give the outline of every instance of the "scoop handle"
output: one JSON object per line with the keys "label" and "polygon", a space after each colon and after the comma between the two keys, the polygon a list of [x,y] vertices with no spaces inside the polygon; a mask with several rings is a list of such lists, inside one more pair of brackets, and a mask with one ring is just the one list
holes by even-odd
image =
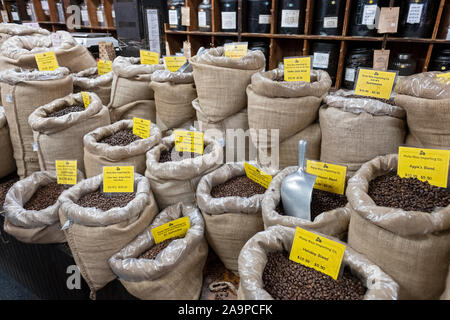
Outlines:
{"label": "scoop handle", "polygon": [[300,140],[298,146],[298,157],[299,171],[304,171],[304,165],[307,147],[307,141],[305,140]]}

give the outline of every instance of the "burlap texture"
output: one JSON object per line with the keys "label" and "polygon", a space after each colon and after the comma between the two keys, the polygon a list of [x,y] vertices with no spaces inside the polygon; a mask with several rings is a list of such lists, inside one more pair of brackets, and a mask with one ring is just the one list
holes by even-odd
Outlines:
{"label": "burlap texture", "polygon": [[[83,137],[88,133],[100,126],[104,126],[110,124],[110,117],[107,109],[95,93],[88,93],[90,101],[88,108],[81,112],[73,112],[60,117],[48,117],[48,114],[62,109],[69,106],[78,105],[83,105],[83,99],[81,93],[76,93],[53,101],[35,110],[29,117],[29,124],[33,130],[34,140],[37,143],[39,163],[41,171],[56,171],[55,160],[77,160],[77,168],[85,173],[83,143]],[[70,147],[66,144],[70,141]]]}
{"label": "burlap texture", "polygon": [[352,211],[349,229],[348,240],[349,245],[366,256],[373,261],[392,277],[400,286],[399,298],[404,299],[438,299],[445,287],[445,281],[449,270],[450,252],[450,206],[436,210],[432,213],[413,211],[405,211],[401,209],[377,206],[367,193],[370,181],[378,176],[386,174],[392,171],[396,172],[398,159],[396,153],[385,156],[380,156],[364,164],[358,172],[349,180],[346,194]]}
{"label": "burlap texture", "polygon": [[133,120],[122,120],[115,123],[97,129],[89,133],[84,136],[84,163],[86,170],[86,175],[88,178],[102,173],[104,166],[134,166],[137,173],[144,175],[146,168],[146,153],[154,146],[160,142],[161,136],[161,132],[158,127],[152,124],[149,138],[145,139],[139,139],[126,146],[111,146],[105,143],[98,143],[102,139],[112,135],[118,131],[132,129],[133,127]]}
{"label": "burlap texture", "polygon": [[75,93],[82,91],[92,92],[97,94],[101,100],[104,106],[108,106],[110,101],[112,80],[113,80],[113,73],[111,72],[98,76],[97,67],[92,67],[74,74],[72,74],[74,90]]}
{"label": "burlap texture", "polygon": [[3,107],[0,107],[0,151],[1,149],[0,156],[0,178],[4,177],[15,171],[16,167],[13,155],[13,151],[7,122],[5,113]]}
{"label": "burlap texture", "polygon": [[0,26],[0,48],[4,41],[13,36],[36,35],[49,35],[50,33],[49,31],[41,28],[37,29],[26,25],[22,25],[14,23],[1,23]]}
{"label": "burlap texture", "polygon": [[245,175],[244,163],[227,163],[210,173],[202,177],[197,187],[196,200],[204,218],[206,230],[206,237],[209,244],[224,264],[226,268],[238,274],[238,256],[244,244],[253,236],[258,232],[264,230],[261,214],[261,203],[263,195],[255,195],[249,198],[239,197],[230,197],[214,198],[211,194],[213,187],[226,182],[232,178]]}
{"label": "burlap texture", "polygon": [[60,198],[61,205],[59,211],[59,216],[62,227],[70,219],[70,226],[64,232],[74,258],[81,274],[87,283],[91,291],[91,298],[95,299],[97,291],[116,278],[109,266],[108,259],[131,241],[147,227],[156,215],[158,211],[148,180],[135,172],[136,197],[124,207],[119,207],[104,211],[94,207],[88,208],[79,206],[75,203],[85,194],[98,190],[104,178],[100,175],[82,181],[62,194]]}
{"label": "burlap texture", "polygon": [[[238,298],[242,300],[273,300],[273,298],[264,288],[264,284],[262,280],[262,275],[267,262],[267,253],[277,251],[286,251],[290,252],[296,229],[283,226],[273,226],[262,232],[257,234],[247,242],[243,248],[239,257],[239,266],[240,282],[238,294]],[[344,256],[342,261],[342,265],[349,268],[352,273],[360,279],[367,290],[364,296],[364,300],[397,300],[398,296],[398,284],[375,263],[370,260],[347,245]],[[313,231],[315,233],[335,241],[340,241],[332,237]]]}
{"label": "burlap texture", "polygon": [[446,284],[446,288],[440,299],[443,300],[450,300],[450,265],[449,268],[449,272],[447,278]]}
{"label": "burlap texture", "polygon": [[[110,267],[127,290],[136,297],[147,300],[198,300],[202,291],[203,269],[208,253],[208,246],[204,237],[204,222],[198,209],[194,206],[179,203],[166,208],[157,215],[151,225],[134,240],[109,259]],[[190,227],[184,238],[173,240],[169,246],[159,253],[155,259],[138,259],[139,256],[155,245],[154,238],[150,230],[176,219],[189,216]]]}
{"label": "burlap texture", "polygon": [[10,133],[17,169],[17,173],[21,179],[36,171],[39,171],[38,155],[33,149],[33,133],[27,119],[34,110],[58,98],[64,97],[71,93],[73,88],[71,76],[69,74],[69,70],[65,68],[59,68],[54,71],[34,71],[26,72],[20,69],[11,69],[0,73],[2,101],[5,111]]}
{"label": "burlap texture", "polygon": [[426,99],[436,100],[441,99],[450,99],[450,82],[449,78],[438,78],[437,75],[443,73],[439,72],[425,72],[401,78],[397,83],[394,89],[395,92],[402,95],[406,95]]}

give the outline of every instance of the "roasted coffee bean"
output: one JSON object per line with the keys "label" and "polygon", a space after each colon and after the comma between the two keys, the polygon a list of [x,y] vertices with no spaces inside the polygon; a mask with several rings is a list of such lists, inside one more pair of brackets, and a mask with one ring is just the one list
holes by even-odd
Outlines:
{"label": "roasted coffee bean", "polygon": [[[193,153],[185,151],[185,152],[176,152],[173,146],[170,150],[161,152],[160,156],[159,163],[171,162],[172,161],[179,161],[185,159],[194,158],[202,156],[201,154],[197,153]],[[207,153],[206,150],[205,148],[205,153]]]}
{"label": "roasted coffee bean", "polygon": [[64,108],[54,112],[47,114],[47,117],[60,117],[73,112],[81,112],[85,110],[86,110],[84,106],[85,105],[75,105],[73,106],[68,106]]}
{"label": "roasted coffee bean", "polygon": [[345,96],[345,98],[360,99],[368,99],[377,100],[390,105],[395,106],[397,106],[396,105],[393,99],[386,99],[371,97],[367,97],[356,95],[347,95],[349,96]]}
{"label": "roasted coffee bean", "polygon": [[450,205],[450,192],[442,188],[430,185],[428,182],[423,182],[414,178],[401,178],[394,173],[390,173],[376,178],[369,183],[368,195],[373,199],[376,205],[385,207],[398,208],[408,211],[418,211],[430,213],[434,211],[437,207],[445,207]]}
{"label": "roasted coffee bean", "polygon": [[290,260],[288,252],[272,252],[267,255],[268,260],[263,273],[262,278],[264,284],[264,288],[274,299],[281,300],[359,300],[363,299],[366,289],[360,280],[356,277],[346,268],[341,276],[337,281],[325,274]]}
{"label": "roasted coffee bean", "polygon": [[105,196],[100,190],[96,190],[96,191],[86,194],[79,199],[77,203],[79,206],[86,207],[94,207],[104,211],[111,210],[109,209],[120,207],[124,207],[131,201],[135,198],[136,194],[134,193],[118,193],[114,195],[109,196]]}
{"label": "roasted coffee bean", "polygon": [[153,245],[150,249],[146,251],[137,258],[140,259],[155,259],[159,253],[163,251],[164,249],[168,247],[171,242],[179,238],[171,238],[157,244]]}
{"label": "roasted coffee bean", "polygon": [[46,208],[55,204],[61,193],[69,187],[55,182],[44,186],[40,186],[30,199],[24,206],[24,209],[29,210],[34,210],[38,211]]}
{"label": "roasted coffee bean", "polygon": [[18,181],[19,181],[19,178],[16,173],[14,173],[0,179],[0,210],[3,206],[3,204],[7,193],[12,186]]}
{"label": "roasted coffee bean", "polygon": [[211,196],[214,198],[229,197],[233,196],[242,197],[250,197],[254,195],[260,194],[264,194],[266,190],[264,187],[250,179],[244,175],[242,176],[234,177],[224,183],[214,186],[211,191]]}
{"label": "roasted coffee bean", "polygon": [[110,136],[104,138],[97,142],[102,143],[104,143],[113,146],[126,146],[135,141],[141,139],[139,136],[133,134],[133,133],[132,129],[124,129],[126,130],[121,130]]}

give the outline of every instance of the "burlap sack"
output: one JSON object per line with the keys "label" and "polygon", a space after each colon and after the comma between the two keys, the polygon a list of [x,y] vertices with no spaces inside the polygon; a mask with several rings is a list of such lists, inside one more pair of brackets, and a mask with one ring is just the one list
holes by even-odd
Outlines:
{"label": "burlap sack", "polygon": [[[67,241],[63,232],[59,221],[58,212],[60,205],[59,199],[52,205],[44,209],[38,211],[25,209],[24,206],[32,197],[39,188],[58,181],[55,173],[46,171],[40,171],[34,173],[28,177],[15,183],[11,188],[6,195],[4,205],[5,215],[4,230],[20,241],[28,243],[62,243]],[[84,177],[82,173],[78,170],[78,181],[81,181]]]}
{"label": "burlap sack", "polygon": [[13,155],[13,151],[11,143],[10,135],[5,113],[3,107],[0,107],[0,151],[1,149],[0,156],[0,178],[4,177],[15,171],[16,167]]}
{"label": "burlap sack", "polygon": [[59,46],[53,46],[51,35],[34,35],[14,36],[6,40],[3,44],[0,50],[0,70],[2,71],[11,68],[18,67],[26,69],[34,69],[38,67],[35,59],[35,54],[45,52],[54,51],[60,67],[66,67],[72,72],[78,72],[96,66],[96,62],[91,53],[83,46],[77,43],[75,39],[67,31],[57,31],[56,34],[60,37],[60,42]]}
{"label": "burlap sack", "polygon": [[41,28],[34,28],[27,25],[24,25],[12,23],[1,23],[0,26],[0,48],[4,41],[13,36],[37,35],[49,35],[50,33],[49,31]]}
{"label": "burlap sack", "polygon": [[398,147],[404,143],[406,131],[405,120],[405,112],[401,107],[393,106],[377,100],[365,98],[347,98],[352,92],[345,92],[341,90],[332,95],[328,95],[325,99],[326,105],[321,107],[319,114],[322,137],[320,160],[338,164],[348,166],[347,172],[352,175],[366,162],[377,156],[398,152]]}
{"label": "burlap sack", "polygon": [[406,145],[414,147],[450,149],[450,80],[447,78],[436,78],[437,72],[428,72],[406,77],[397,83],[395,90],[397,94],[394,102],[406,110],[409,133],[406,139]]}
{"label": "burlap sack", "polygon": [[370,181],[378,176],[397,170],[398,155],[394,154],[384,156],[380,156],[364,164],[361,168],[349,181],[346,194],[352,210],[348,236],[348,242],[351,247],[365,255],[391,276],[400,285],[399,298],[404,299],[438,299],[444,290],[446,278],[449,271],[450,251],[450,206],[436,210],[432,213],[413,211],[405,211],[401,209],[377,206],[367,193]]}
{"label": "burlap sack", "polygon": [[446,284],[446,288],[440,299],[443,300],[450,300],[450,265],[449,268],[449,272],[447,278]]}
{"label": "burlap sack", "polygon": [[192,101],[197,98],[196,90],[192,73],[171,72],[168,70],[157,70],[152,75],[152,81],[150,86],[154,91],[154,96],[156,108],[156,122],[163,132],[175,128],[189,128],[193,123],[195,116],[195,111],[192,106]]}
{"label": "burlap sack", "polygon": [[92,92],[97,94],[101,100],[104,106],[108,106],[110,101],[112,80],[113,80],[113,73],[111,72],[104,74],[100,76],[98,74],[97,67],[92,67],[72,75],[73,79],[74,92],[76,93],[82,91]]}
{"label": "burlap sack", "polygon": [[17,169],[17,173],[22,179],[34,172],[39,170],[38,156],[33,147],[33,133],[31,128],[28,123],[28,119],[30,115],[35,109],[56,99],[66,96],[72,92],[72,79],[67,68],[59,68],[54,71],[26,71],[19,68],[15,68],[0,73],[0,77],[2,97],[2,101],[5,111],[10,133]]}
{"label": "burlap sack", "polygon": [[[110,266],[128,292],[141,299],[150,300],[198,300],[202,291],[203,271],[208,252],[208,246],[204,237],[204,223],[199,211],[195,206],[178,203],[165,209],[157,215],[150,226],[134,240],[109,259]],[[189,216],[190,227],[184,238],[173,240],[168,247],[161,251],[155,259],[142,259],[138,257],[155,245],[151,229],[185,216]]]}
{"label": "burlap sack", "polygon": [[193,67],[194,77],[200,107],[203,113],[209,122],[217,122],[225,119],[245,108],[247,104],[247,98],[245,90],[251,79],[252,75],[264,69],[265,65],[265,59],[264,54],[260,51],[247,51],[246,55],[240,59],[234,59],[226,57],[224,47],[210,48],[200,55],[196,55],[189,60]]}
{"label": "burlap sack", "polygon": [[114,134],[119,131],[133,129],[133,120],[122,120],[115,123],[97,129],[89,133],[84,136],[84,162],[87,178],[103,173],[103,166],[134,166],[137,173],[144,175],[146,167],[146,153],[154,146],[160,142],[161,136],[161,132],[158,127],[153,124],[151,126],[149,138],[135,141],[126,146],[112,146],[105,143],[97,142],[103,139]]}
{"label": "burlap sack", "polygon": [[157,70],[164,70],[163,64],[153,65],[140,64],[140,58],[126,57],[119,56],[114,61],[112,65],[113,73],[113,80],[111,90],[111,96],[108,108],[110,109],[112,121],[113,122],[123,119],[130,119],[137,117],[151,120],[152,122],[156,122],[156,114],[154,98],[154,93],[150,86],[152,73]]}
{"label": "burlap sack", "polygon": [[262,203],[262,215],[265,228],[276,225],[280,225],[294,228],[299,227],[318,232],[342,239],[346,235],[350,219],[350,210],[348,206],[321,213],[312,221],[286,215],[281,215],[275,210],[281,201],[281,187],[283,179],[298,170],[298,166],[292,166],[284,169],[275,176],[264,196]]}
{"label": "burlap sack", "polygon": [[174,146],[175,142],[175,136],[173,133],[171,136],[163,138],[159,144],[146,153],[146,166],[145,176],[150,180],[150,184],[160,210],[179,202],[191,203],[195,203],[195,195],[198,184],[202,176],[212,171],[217,168],[222,164],[223,154],[222,146],[216,141],[204,136],[204,155],[197,157],[161,163],[159,161],[161,153],[173,149],[172,159],[177,158]]}
{"label": "burlap sack", "polygon": [[70,225],[64,230],[65,235],[76,263],[83,277],[91,290],[91,298],[95,300],[96,292],[116,277],[110,268],[108,262],[109,258],[130,242],[148,226],[156,215],[158,211],[148,180],[135,172],[136,197],[124,207],[119,207],[104,211],[94,207],[88,208],[82,207],[76,204],[83,195],[98,190],[102,184],[103,176],[99,175],[82,181],[63,193],[60,197],[61,204],[59,214],[61,225],[65,227],[66,222],[70,221]]}
{"label": "burlap sack", "polygon": [[[262,232],[257,234],[247,242],[243,248],[239,257],[239,267],[240,281],[238,295],[238,299],[243,300],[273,300],[272,296],[264,289],[264,284],[262,280],[262,276],[267,262],[267,255],[269,252],[284,251],[290,252],[296,229],[283,226],[273,226]],[[360,279],[367,290],[364,296],[364,300],[397,300],[398,296],[398,284],[376,264],[347,245],[342,262],[342,265],[349,268],[352,273]],[[332,237],[313,231],[315,233],[335,241],[339,241]]]}
{"label": "burlap sack", "polygon": [[104,126],[110,124],[110,119],[109,112],[95,93],[88,93],[90,101],[88,108],[81,112],[74,112],[58,117],[48,117],[48,114],[73,105],[83,105],[83,99],[81,93],[77,93],[55,100],[50,103],[36,109],[29,117],[29,124],[33,130],[34,140],[38,148],[37,152],[41,171],[56,171],[55,160],[77,160],[77,168],[85,173],[83,143],[83,137],[88,133],[100,126]]}
{"label": "burlap sack", "polygon": [[261,214],[261,203],[263,195],[255,195],[249,198],[239,197],[228,197],[216,198],[212,197],[211,192],[213,187],[226,182],[232,178],[245,175],[244,163],[228,163],[201,178],[197,188],[196,199],[205,221],[206,235],[209,244],[224,264],[226,268],[238,274],[238,256],[244,244],[253,236],[258,232],[264,230]]}

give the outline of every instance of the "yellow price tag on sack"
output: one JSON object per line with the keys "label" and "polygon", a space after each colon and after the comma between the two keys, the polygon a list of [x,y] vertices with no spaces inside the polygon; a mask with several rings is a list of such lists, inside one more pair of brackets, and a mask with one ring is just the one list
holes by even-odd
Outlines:
{"label": "yellow price tag on sack", "polygon": [[244,163],[245,173],[246,171],[246,176],[253,181],[259,184],[265,188],[267,189],[269,186],[272,180],[272,176],[269,175],[263,172],[259,169],[252,165],[248,163]]}
{"label": "yellow price tag on sack", "polygon": [[175,237],[184,237],[190,227],[189,217],[186,216],[169,222],[163,225],[153,228],[151,231],[156,244]]}
{"label": "yellow price tag on sack", "polygon": [[82,97],[85,109],[86,108],[88,108],[90,104],[90,98],[88,93],[86,92],[81,92]]}
{"label": "yellow price tag on sack", "polygon": [[103,168],[103,193],[127,193],[134,192],[134,166],[108,166]]}
{"label": "yellow price tag on sack", "polygon": [[133,119],[133,134],[134,134],[144,139],[145,139],[149,138],[150,134],[151,121],[149,120],[148,120],[135,117]]}
{"label": "yellow price tag on sack", "polygon": [[225,53],[225,57],[231,58],[234,59],[240,59],[246,55],[247,53],[248,47],[248,43],[246,42],[238,42],[236,43],[229,43],[224,45]]}
{"label": "yellow price tag on sack", "polygon": [[392,91],[397,74],[396,72],[383,71],[377,70],[360,68],[359,71],[355,89],[355,94],[365,96],[384,99],[389,99]]}
{"label": "yellow price tag on sack", "polygon": [[292,246],[289,259],[295,262],[314,269],[331,277],[336,281],[338,278],[346,247],[345,245],[331,240],[301,228],[297,227],[296,230]]}
{"label": "yellow price tag on sack", "polygon": [[437,74],[436,77],[439,78],[446,79],[450,79],[450,72],[446,72],[446,73]]}
{"label": "yellow price tag on sack", "polygon": [[52,71],[56,70],[59,66],[56,57],[55,53],[52,51],[48,51],[50,52],[46,52],[35,54],[35,58],[39,71]]}
{"label": "yellow price tag on sack", "polygon": [[345,191],[345,186],[347,167],[318,161],[307,160],[307,165],[306,172],[316,176],[316,179],[314,187],[315,189],[319,189],[325,191],[343,195]]}
{"label": "yellow price tag on sack", "polygon": [[77,183],[77,160],[55,160],[55,164],[57,176],[57,184],[74,185]]}
{"label": "yellow price tag on sack", "polygon": [[153,52],[145,50],[140,50],[140,60],[141,64],[153,65],[159,63],[159,53],[157,52]]}
{"label": "yellow price tag on sack", "polygon": [[179,152],[183,152],[187,151],[192,153],[203,154],[204,150],[204,137],[203,132],[194,131],[175,130],[174,135],[175,133],[175,150]]}
{"label": "yellow price tag on sack", "polygon": [[112,71],[112,61],[104,60],[100,60],[100,58],[97,62],[97,66],[98,74],[99,76],[105,74],[106,74]]}
{"label": "yellow price tag on sack", "polygon": [[166,69],[172,72],[176,72],[179,68],[185,64],[187,60],[185,56],[165,56],[164,58]]}
{"label": "yellow price tag on sack", "polygon": [[428,181],[429,184],[440,187],[446,188],[448,184],[448,178],[450,158],[450,150],[431,149],[404,147],[399,147],[398,165],[397,173],[399,177],[406,178],[416,178],[422,181]]}
{"label": "yellow price tag on sack", "polygon": [[284,81],[299,81],[310,82],[311,61],[311,57],[292,57],[288,58],[284,58]]}

